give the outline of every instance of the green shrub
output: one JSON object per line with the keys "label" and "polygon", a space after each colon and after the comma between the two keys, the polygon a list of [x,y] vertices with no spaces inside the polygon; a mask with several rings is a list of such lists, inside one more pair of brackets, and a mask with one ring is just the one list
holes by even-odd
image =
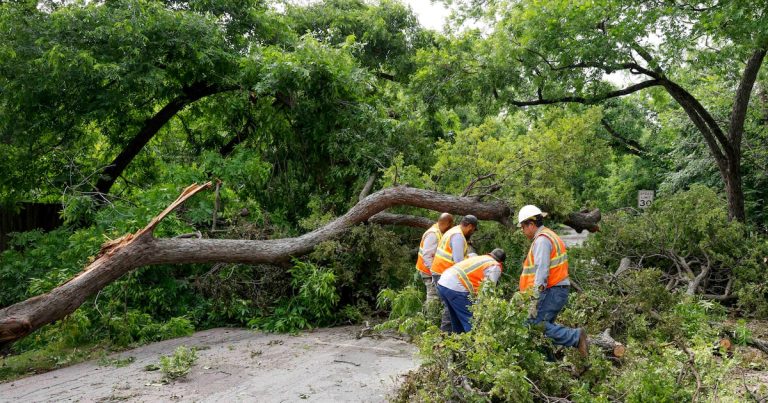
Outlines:
{"label": "green shrub", "polygon": [[0,290],[0,306],[7,306],[47,291],[62,283],[81,270],[89,255],[98,250],[99,239],[94,239],[94,232],[83,230],[73,233],[65,229],[57,229],[46,233],[36,230],[14,233],[10,240],[9,249],[0,253]]}
{"label": "green shrub", "polygon": [[402,290],[398,291],[390,289],[384,289],[380,291],[377,297],[377,307],[380,309],[386,309],[390,310],[389,319],[399,319],[412,316],[422,310],[425,292],[413,286],[409,286]]}
{"label": "green shrub", "polygon": [[[697,185],[687,191],[658,199],[648,211],[640,212],[625,210],[605,215],[601,223],[601,230],[586,242],[585,250],[578,253],[579,259],[572,259],[574,266],[583,271],[576,270],[576,277],[587,282],[614,272],[619,266],[620,258],[629,257],[634,266],[659,269],[665,279],[665,284],[672,290],[687,292],[692,279],[707,268],[711,267],[694,294],[722,295],[727,289],[738,298],[737,304],[747,314],[762,317],[768,313],[767,290],[763,287],[768,251],[766,240],[750,232],[744,224],[728,220],[725,200],[711,189]],[[588,272],[589,276],[582,276],[582,272]]]}
{"label": "green shrub", "polygon": [[371,304],[375,302],[377,291],[386,288],[401,288],[410,283],[414,272],[415,257],[410,256],[410,245],[402,244],[404,234],[411,234],[411,231],[394,232],[376,225],[355,226],[337,240],[320,243],[308,257],[310,262],[330,269],[336,277],[336,285],[342,304],[356,304],[361,300]]}
{"label": "green shrub", "polygon": [[197,359],[197,353],[195,348],[189,348],[183,345],[177,348],[172,355],[160,357],[159,366],[161,371],[164,375],[164,380],[169,381],[177,380],[187,376]]}
{"label": "green shrub", "polygon": [[335,287],[336,277],[331,271],[317,266],[311,263],[294,260],[294,265],[290,272],[293,296],[281,298],[271,311],[250,320],[248,326],[274,332],[295,332],[315,326],[327,325],[333,323],[336,319],[335,309],[339,301],[339,296]]}
{"label": "green shrub", "polygon": [[409,286],[402,290],[383,289],[377,296],[377,308],[390,311],[389,320],[375,326],[377,331],[390,330],[396,330],[401,333],[416,337],[420,336],[431,325],[438,325],[443,307],[439,300],[427,305],[425,312],[424,302],[425,292],[422,285],[417,286]]}
{"label": "green shrub", "polygon": [[114,344],[120,346],[125,346],[137,343],[144,343],[169,339],[189,335],[194,331],[194,327],[188,319],[183,317],[178,317],[172,318],[166,322],[155,322],[150,315],[132,310],[123,315],[117,316],[111,316],[108,320],[109,337]]}

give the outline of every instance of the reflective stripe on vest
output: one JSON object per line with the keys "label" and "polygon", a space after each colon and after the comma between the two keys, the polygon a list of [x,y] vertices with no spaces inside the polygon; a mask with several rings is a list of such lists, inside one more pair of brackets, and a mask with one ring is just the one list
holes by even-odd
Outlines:
{"label": "reflective stripe on vest", "polygon": [[502,265],[489,255],[483,255],[481,256],[474,256],[466,259],[452,266],[448,270],[456,272],[460,281],[469,292],[476,295],[482,281],[485,277],[484,270],[493,265],[497,265],[501,266]]}
{"label": "reflective stripe on vest", "polygon": [[462,254],[465,260],[467,258],[468,246],[467,242],[464,236],[460,225],[454,227],[444,233],[438,245],[432,267],[432,272],[436,274],[442,274],[445,270],[454,265],[451,243],[451,238],[455,235],[461,236],[463,241],[463,252]]}
{"label": "reflective stripe on vest", "polygon": [[[553,246],[550,255],[549,274],[547,284],[547,289],[568,278],[568,260],[566,247],[561,238],[550,229],[543,227],[539,234],[535,237],[543,236],[547,238]],[[534,260],[533,249],[536,239],[534,239],[524,262],[519,284],[519,289],[523,291],[534,286],[535,280],[536,269]]]}
{"label": "reflective stripe on vest", "polygon": [[[424,244],[426,239],[429,234],[433,233],[436,235],[438,244],[438,246],[442,236],[438,224],[435,224],[427,230],[422,236],[419,248],[416,266],[418,270],[426,275],[431,275],[430,268],[428,268],[424,262]],[[433,260],[434,263],[434,257]]]}

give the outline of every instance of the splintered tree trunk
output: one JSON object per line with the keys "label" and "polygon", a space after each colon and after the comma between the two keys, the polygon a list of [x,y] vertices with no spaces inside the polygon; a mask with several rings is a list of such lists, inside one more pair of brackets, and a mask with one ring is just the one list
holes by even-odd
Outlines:
{"label": "splintered tree trunk", "polygon": [[240,263],[251,264],[284,262],[295,256],[300,256],[311,252],[317,244],[338,236],[354,225],[371,220],[381,224],[405,224],[419,227],[427,224],[428,220],[412,216],[402,216],[380,212],[391,207],[405,205],[461,215],[473,214],[482,220],[492,220],[510,226],[510,207],[502,202],[481,202],[471,197],[458,197],[431,191],[401,186],[384,189],[365,197],[345,214],[326,225],[311,232],[295,238],[264,240],[189,239],[184,238],[158,239],[153,236],[153,230],[160,221],[186,200],[212,185],[208,183],[203,185],[193,185],[185,189],[179,197],[144,228],[133,234],[129,234],[103,245],[95,259],[80,274],[49,292],[18,303],[0,310],[0,347],[23,337],[46,324],[63,318],[74,311],[90,297],[123,275],[141,266],[160,264],[205,263]]}
{"label": "splintered tree trunk", "polygon": [[583,210],[579,212],[575,212],[570,214],[564,223],[572,228],[580,234],[583,230],[587,230],[592,233],[599,231],[599,226],[598,224],[601,219],[601,213],[599,209],[592,210]]}

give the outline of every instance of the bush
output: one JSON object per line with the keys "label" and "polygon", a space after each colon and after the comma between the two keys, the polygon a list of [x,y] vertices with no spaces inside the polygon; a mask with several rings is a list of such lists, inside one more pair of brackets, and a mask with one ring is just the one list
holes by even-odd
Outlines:
{"label": "bush", "polygon": [[377,308],[388,310],[390,311],[389,319],[399,319],[409,317],[414,315],[422,310],[425,293],[423,290],[418,290],[413,286],[409,286],[399,292],[391,289],[385,289],[379,292],[377,299]]}
{"label": "bush", "polygon": [[198,357],[195,348],[191,349],[183,345],[177,348],[172,355],[160,357],[159,366],[161,371],[164,375],[164,379],[167,381],[172,381],[181,379],[187,376]]}
{"label": "bush", "polygon": [[155,322],[151,316],[147,314],[132,310],[121,316],[112,316],[108,319],[109,335],[111,341],[118,346],[125,346],[136,343],[142,344],[148,342],[159,341],[184,336],[191,335],[195,329],[193,325],[186,317],[176,317],[172,318],[166,322],[161,323]]}
{"label": "bush", "polygon": [[291,276],[292,296],[280,299],[271,311],[248,321],[250,327],[273,332],[294,332],[316,326],[332,324],[336,319],[335,308],[340,300],[335,286],[336,276],[330,271],[310,263],[294,260],[294,266],[289,272]]}
{"label": "bush", "polygon": [[380,292],[377,297],[377,308],[385,310],[390,310],[389,320],[374,327],[376,331],[390,330],[395,330],[413,337],[418,337],[431,325],[438,325],[443,305],[436,301],[432,304],[428,305],[425,312],[424,302],[425,292],[422,286],[409,286],[402,290],[398,291],[390,289],[385,289]]}
{"label": "bush", "polygon": [[[574,349],[553,346],[543,335],[539,327],[526,326],[528,297],[504,287],[487,287],[473,307],[473,331],[462,334],[443,334],[431,325],[421,338],[420,352],[424,359],[422,367],[410,376],[398,393],[397,401],[550,401],[554,398],[567,398],[576,402],[644,401],[691,401],[694,395],[703,402],[716,397],[725,401],[742,400],[733,371],[739,359],[729,357],[712,347],[724,331],[725,308],[718,303],[665,290],[662,271],[657,269],[631,270],[618,278],[607,275],[597,276],[582,284],[584,292],[572,293],[570,302],[556,322],[572,327],[584,327],[593,335],[610,327],[613,338],[627,345],[627,354],[620,360],[610,359],[594,345],[587,360],[582,359]],[[735,333],[746,334],[738,326]],[[420,312],[410,318],[419,318]]]}
{"label": "bush", "polygon": [[402,235],[375,225],[353,227],[339,239],[320,243],[308,257],[310,262],[330,269],[336,277],[336,284],[342,304],[356,304],[361,300],[374,304],[377,291],[386,288],[401,288],[409,283],[414,271],[415,257],[410,256],[409,246],[402,244]]}
{"label": "bush", "polygon": [[[590,275],[582,276],[577,272],[576,276],[588,282],[593,278],[607,275],[615,271],[621,258],[629,257],[635,267],[659,269],[668,289],[713,296],[724,295],[727,289],[730,297],[734,295],[745,300],[737,302],[746,313],[763,317],[768,311],[768,301],[764,290],[756,285],[763,283],[768,251],[765,240],[749,232],[746,226],[738,222],[728,220],[725,201],[710,189],[702,186],[693,186],[690,190],[660,199],[646,212],[623,210],[605,216],[601,223],[601,231],[588,241],[575,265]],[[694,277],[708,270],[696,290],[689,290]]]}

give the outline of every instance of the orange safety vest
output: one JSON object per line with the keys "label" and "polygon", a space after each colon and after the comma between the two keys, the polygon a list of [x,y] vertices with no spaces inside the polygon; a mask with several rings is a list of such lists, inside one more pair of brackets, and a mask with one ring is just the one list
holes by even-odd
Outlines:
{"label": "orange safety vest", "polygon": [[482,281],[485,277],[484,269],[497,264],[501,269],[503,265],[490,255],[483,255],[470,257],[454,265],[445,271],[444,275],[447,275],[449,271],[456,272],[460,281],[468,291],[474,294],[478,292]]}
{"label": "orange safety vest", "polygon": [[445,270],[454,265],[451,243],[451,238],[455,235],[461,235],[463,242],[463,256],[466,260],[468,251],[468,245],[459,224],[444,233],[438,245],[431,270],[435,274],[441,275]]}
{"label": "orange safety vest", "polygon": [[416,264],[416,268],[421,272],[428,276],[431,275],[430,269],[425,265],[423,256],[424,250],[424,244],[426,239],[429,234],[433,233],[437,236],[438,245],[440,241],[443,234],[440,232],[438,224],[435,224],[427,230],[422,236],[421,241],[419,247],[418,256]]}
{"label": "orange safety vest", "polygon": [[[536,237],[543,236],[547,238],[552,244],[550,256],[549,272],[547,288],[549,288],[568,278],[568,260],[566,246],[558,235],[546,227],[543,227]],[[524,291],[534,286],[536,270],[534,259],[533,249],[535,241],[535,238],[524,262],[519,284],[520,291]]]}

